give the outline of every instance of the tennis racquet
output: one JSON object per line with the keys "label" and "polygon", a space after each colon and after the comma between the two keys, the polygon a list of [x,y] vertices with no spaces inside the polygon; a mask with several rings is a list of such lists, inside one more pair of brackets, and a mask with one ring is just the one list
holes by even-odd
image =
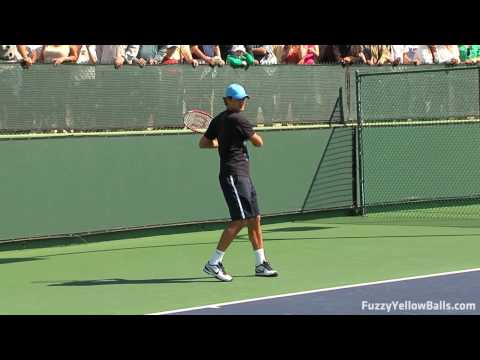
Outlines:
{"label": "tennis racquet", "polygon": [[185,113],[184,118],[184,123],[186,127],[192,131],[197,133],[204,134],[208,128],[209,125],[213,117],[208,113],[204,111],[195,109],[189,111]]}

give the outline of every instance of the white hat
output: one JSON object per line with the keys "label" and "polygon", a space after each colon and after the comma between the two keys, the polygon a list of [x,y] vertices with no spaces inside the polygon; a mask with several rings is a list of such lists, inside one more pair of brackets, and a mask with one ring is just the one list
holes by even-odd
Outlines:
{"label": "white hat", "polygon": [[242,51],[245,53],[246,51],[245,47],[242,45],[233,45],[231,50],[234,54],[237,51],[241,50]]}

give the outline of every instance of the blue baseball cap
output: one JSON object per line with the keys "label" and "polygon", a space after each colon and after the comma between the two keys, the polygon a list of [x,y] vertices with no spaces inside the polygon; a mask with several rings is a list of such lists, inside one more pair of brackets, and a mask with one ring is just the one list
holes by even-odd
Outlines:
{"label": "blue baseball cap", "polygon": [[242,100],[245,98],[249,98],[249,97],[242,85],[236,84],[231,84],[226,88],[225,97],[230,97],[237,100]]}

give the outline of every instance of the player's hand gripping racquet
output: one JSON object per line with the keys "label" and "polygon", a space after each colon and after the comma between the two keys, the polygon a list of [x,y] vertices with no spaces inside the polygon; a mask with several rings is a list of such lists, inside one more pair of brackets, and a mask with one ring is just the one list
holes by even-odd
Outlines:
{"label": "player's hand gripping racquet", "polygon": [[187,112],[184,116],[184,125],[192,131],[197,133],[204,134],[208,128],[209,125],[213,117],[208,113],[200,110],[195,109]]}

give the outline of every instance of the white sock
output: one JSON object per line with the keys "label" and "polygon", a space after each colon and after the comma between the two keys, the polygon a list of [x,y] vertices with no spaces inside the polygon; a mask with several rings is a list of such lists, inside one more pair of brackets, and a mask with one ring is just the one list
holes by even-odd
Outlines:
{"label": "white sock", "polygon": [[260,265],[261,264],[265,261],[266,261],[264,253],[264,249],[263,248],[254,251],[256,260],[256,266]]}
{"label": "white sock", "polygon": [[224,257],[225,252],[223,252],[217,249],[216,248],[209,262],[212,265],[216,265],[223,260],[223,255]]}

